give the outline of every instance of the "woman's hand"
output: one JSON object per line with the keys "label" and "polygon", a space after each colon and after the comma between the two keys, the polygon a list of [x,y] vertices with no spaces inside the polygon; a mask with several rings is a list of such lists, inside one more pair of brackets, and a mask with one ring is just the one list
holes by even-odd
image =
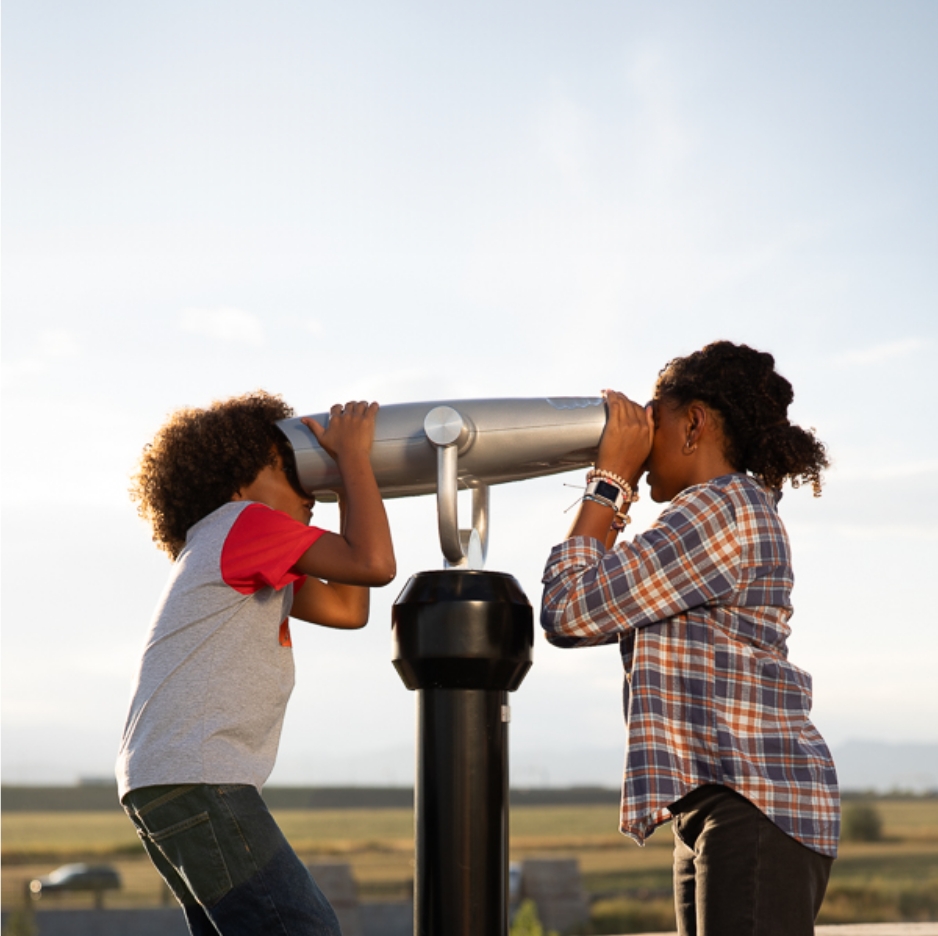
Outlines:
{"label": "woman's hand", "polygon": [[606,402],[607,420],[600,442],[596,463],[596,468],[618,474],[633,486],[637,485],[651,450],[655,429],[653,411],[651,405],[643,406],[636,403],[623,394],[612,390],[603,390],[603,396]]}
{"label": "woman's hand", "polygon": [[336,403],[331,409],[328,425],[325,429],[315,420],[304,416],[301,421],[308,427],[324,450],[338,463],[347,455],[369,455],[374,437],[375,419],[378,409],[378,404],[361,401],[350,401],[343,406]]}
{"label": "woman's hand", "polygon": [[[603,390],[607,408],[607,421],[600,441],[595,468],[620,476],[635,489],[650,453],[655,430],[653,411],[651,405],[643,407],[617,391]],[[585,536],[601,541],[607,549],[613,547],[618,529],[611,527],[615,512],[610,505],[584,500],[581,504],[568,537]]]}

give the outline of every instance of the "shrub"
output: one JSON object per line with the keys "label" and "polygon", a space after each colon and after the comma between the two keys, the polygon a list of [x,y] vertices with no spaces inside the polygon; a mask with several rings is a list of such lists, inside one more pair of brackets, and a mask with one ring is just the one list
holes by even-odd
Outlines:
{"label": "shrub", "polygon": [[938,919],[938,893],[933,883],[891,882],[871,882],[863,885],[853,884],[849,885],[833,884],[828,890],[818,920],[818,924],[837,924],[901,922],[926,922]]}
{"label": "shrub", "polygon": [[34,914],[28,909],[17,909],[11,913],[3,930],[3,936],[36,936],[38,931]]}
{"label": "shrub", "polygon": [[843,813],[842,840],[847,841],[861,841],[868,842],[882,840],[882,819],[877,809],[871,805],[859,803],[846,806]]}
{"label": "shrub", "polygon": [[519,906],[511,926],[509,936],[558,936],[554,932],[546,933],[539,919],[534,901],[526,898]]}

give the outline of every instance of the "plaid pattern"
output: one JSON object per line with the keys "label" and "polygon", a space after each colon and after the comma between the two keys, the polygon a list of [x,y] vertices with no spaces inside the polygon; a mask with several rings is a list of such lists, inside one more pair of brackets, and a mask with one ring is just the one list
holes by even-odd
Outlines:
{"label": "plaid pattern", "polygon": [[829,749],[809,719],[812,688],[810,676],[787,661],[792,575],[789,544],[771,492],[748,476],[734,473],[682,491],[648,531],[606,553],[597,539],[574,537],[553,548],[545,570],[541,622],[551,643],[569,648],[618,642],[625,670],[624,685],[627,737],[620,830],[642,844],[655,827],[671,817],[667,806],[704,783],[725,784],[751,801],[785,832],[820,854],[836,856],[840,820],[837,778]]}

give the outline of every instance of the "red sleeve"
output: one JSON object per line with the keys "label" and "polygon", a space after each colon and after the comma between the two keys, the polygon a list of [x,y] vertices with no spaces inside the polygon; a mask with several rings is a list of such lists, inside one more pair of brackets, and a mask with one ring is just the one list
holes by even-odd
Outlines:
{"label": "red sleeve", "polygon": [[265,587],[272,587],[278,590],[303,578],[302,574],[291,570],[302,554],[326,532],[319,528],[305,526],[284,513],[255,502],[247,506],[236,519],[227,536],[221,554],[221,575],[226,584],[244,594],[251,594]]}

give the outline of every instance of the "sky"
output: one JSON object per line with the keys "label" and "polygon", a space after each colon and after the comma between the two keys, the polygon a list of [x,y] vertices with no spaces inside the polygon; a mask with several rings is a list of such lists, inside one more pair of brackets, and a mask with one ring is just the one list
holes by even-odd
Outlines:
{"label": "sky", "polygon": [[[390,403],[440,399],[595,395],[608,386],[645,400],[664,363],[722,337],[770,351],[795,389],[792,420],[816,428],[834,460],[822,498],[790,490],[780,505],[796,559],[791,660],[814,676],[814,721],[834,748],[856,741],[938,743],[937,618],[932,586],[938,562],[938,435],[925,418],[935,397],[938,338],[938,5],[927,0],[762,3],[683,0],[424,2],[85,2],[5,0],[2,36],[2,572],[2,780],[59,783],[110,775],[144,635],[170,567],[126,496],[137,456],[170,411],[263,387],[308,414],[352,398]],[[271,784],[407,784],[413,777],[415,701],[390,665],[390,606],[412,573],[442,567],[432,498],[389,502],[399,570],[397,581],[373,595],[372,623],[356,634],[293,626],[298,675]],[[622,757],[621,666],[615,648],[559,651],[537,636],[533,669],[510,701],[513,784],[618,783]],[[543,562],[567,531],[582,472],[493,488],[488,569],[514,574],[537,612]],[[659,509],[643,497],[632,531],[651,523]],[[319,505],[313,522],[335,526],[334,507]]]}

